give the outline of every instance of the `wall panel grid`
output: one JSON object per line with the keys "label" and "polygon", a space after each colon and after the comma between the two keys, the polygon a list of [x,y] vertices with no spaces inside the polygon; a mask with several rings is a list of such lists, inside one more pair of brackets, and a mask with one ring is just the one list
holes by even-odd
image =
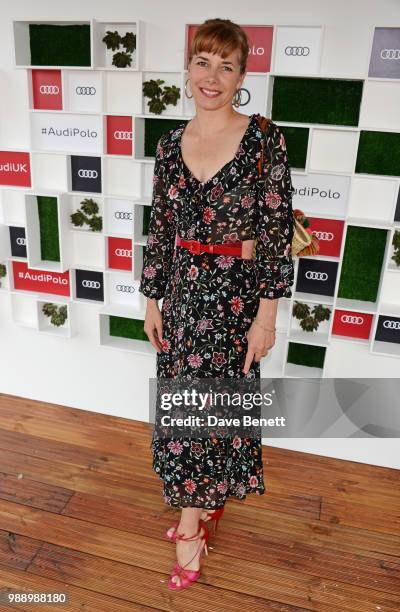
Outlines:
{"label": "wall panel grid", "polygon": [[[195,115],[194,103],[184,95],[187,72],[187,49],[198,25],[188,24],[182,28],[183,61],[181,71],[144,70],[143,39],[146,24],[135,18],[48,22],[34,20],[14,21],[15,69],[25,70],[29,95],[30,150],[1,149],[0,154],[0,297],[9,296],[14,323],[39,331],[71,339],[77,333],[76,304],[89,304],[98,320],[99,345],[156,357],[144,333],[145,299],[138,291],[151,209],[155,144],[162,133]],[[295,258],[295,280],[291,297],[279,299],[276,346],[261,365],[268,375],[291,377],[324,377],[327,350],[349,350],[354,343],[372,355],[378,366],[380,356],[400,357],[400,27],[372,27],[368,46],[365,50],[365,72],[345,77],[321,72],[326,26],[268,25],[244,25],[251,48],[239,111],[245,114],[259,113],[275,120],[285,135],[294,188],[293,207],[304,210],[321,245],[318,256]]]}

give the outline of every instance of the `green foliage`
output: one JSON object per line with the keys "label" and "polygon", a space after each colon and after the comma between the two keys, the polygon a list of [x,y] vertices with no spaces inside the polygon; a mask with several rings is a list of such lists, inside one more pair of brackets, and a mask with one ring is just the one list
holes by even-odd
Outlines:
{"label": "green foliage", "polygon": [[50,322],[54,325],[58,327],[62,326],[68,318],[67,310],[67,306],[63,305],[59,307],[53,303],[45,303],[42,308],[42,312],[43,312],[45,316],[50,317]]}
{"label": "green foliage", "polygon": [[400,266],[400,231],[396,230],[395,231],[393,237],[392,244],[394,247],[394,253],[391,258],[395,263],[398,266]]}
{"label": "green foliage", "polygon": [[118,52],[113,55],[112,64],[116,66],[116,67],[123,68],[129,66],[131,66],[131,59],[132,59],[131,55],[125,52]]}
{"label": "green foliage", "polygon": [[136,49],[136,35],[131,32],[127,32],[124,37],[121,38],[121,42],[125,48],[127,52],[133,53]]}
{"label": "green foliage", "polygon": [[293,317],[297,318],[300,322],[300,326],[304,331],[311,332],[317,330],[320,322],[330,319],[331,311],[330,309],[320,304],[314,306],[312,312],[310,312],[310,308],[308,304],[295,301],[292,311]]}
{"label": "green foliage", "polygon": [[[127,32],[122,38],[118,31],[111,32],[113,31],[108,30],[102,40],[106,44],[107,48],[118,52],[113,54],[112,65],[113,65],[119,68],[124,68],[131,65],[132,61],[132,54],[136,49],[136,35],[132,32]],[[126,51],[119,51],[120,45],[124,46]]]}
{"label": "green foliage", "polygon": [[0,264],[0,278],[5,277],[7,273],[7,270],[5,265],[4,264]]}
{"label": "green foliage", "polygon": [[91,198],[85,198],[81,203],[80,209],[79,209],[74,213],[70,215],[71,221],[75,227],[81,227],[86,223],[91,229],[91,231],[102,231],[102,217],[96,214],[99,210],[98,204]]}
{"label": "green foliage", "polygon": [[117,50],[119,47],[121,43],[121,37],[117,30],[113,32],[109,30],[107,30],[105,35],[102,40],[106,45],[107,49],[111,49],[113,51]]}
{"label": "green foliage", "polygon": [[143,83],[143,93],[145,97],[149,98],[149,111],[159,115],[166,109],[167,105],[176,105],[180,97],[180,89],[174,85],[170,86],[160,87],[166,82],[161,79],[151,79]]}

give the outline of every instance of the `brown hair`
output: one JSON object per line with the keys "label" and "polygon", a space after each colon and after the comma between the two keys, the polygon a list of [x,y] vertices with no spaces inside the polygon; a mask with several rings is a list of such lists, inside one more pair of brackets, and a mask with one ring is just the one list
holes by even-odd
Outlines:
{"label": "brown hair", "polygon": [[215,18],[206,20],[198,27],[192,40],[188,55],[188,64],[190,63],[194,55],[198,55],[202,51],[219,54],[223,58],[227,57],[232,51],[239,50],[240,73],[243,74],[246,69],[247,59],[250,51],[249,42],[246,34],[240,26],[228,19]]}

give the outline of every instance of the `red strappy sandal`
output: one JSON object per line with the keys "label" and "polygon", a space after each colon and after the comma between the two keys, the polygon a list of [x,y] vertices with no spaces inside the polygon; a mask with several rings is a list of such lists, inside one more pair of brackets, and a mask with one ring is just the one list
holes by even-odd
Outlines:
{"label": "red strappy sandal", "polygon": [[[200,519],[205,523],[209,522],[214,521],[213,526],[213,533],[215,534],[217,530],[218,523],[222,516],[225,508],[225,506],[222,506],[211,513],[205,509],[204,510],[209,518],[208,520]],[[176,543],[176,531],[180,521],[176,521],[165,533],[165,537],[171,542]],[[171,529],[175,530],[171,534],[167,533],[172,530]]]}
{"label": "red strappy sandal", "polygon": [[[189,562],[182,566],[177,562],[173,568],[168,581],[168,588],[172,590],[179,591],[185,589],[198,580],[201,574],[200,568],[197,570],[187,570],[185,569],[197,555],[200,551],[199,562],[201,566],[203,550],[208,556],[208,545],[207,547],[209,536],[208,529],[204,522],[200,520],[197,533],[190,537],[185,537],[179,534],[175,534],[175,541],[180,540],[187,541],[201,539],[201,543],[195,554]],[[181,580],[179,585],[172,580],[176,575]],[[200,535],[202,528],[204,528],[204,535]]]}

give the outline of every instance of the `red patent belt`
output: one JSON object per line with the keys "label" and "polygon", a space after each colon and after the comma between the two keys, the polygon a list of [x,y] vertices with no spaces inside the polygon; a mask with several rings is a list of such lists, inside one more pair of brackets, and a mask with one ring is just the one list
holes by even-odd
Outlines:
{"label": "red patent belt", "polygon": [[240,257],[242,252],[242,242],[240,241],[228,244],[208,244],[195,240],[187,240],[181,239],[177,233],[176,238],[176,246],[180,246],[189,250],[193,254],[200,254],[204,252],[208,253],[230,255]]}

